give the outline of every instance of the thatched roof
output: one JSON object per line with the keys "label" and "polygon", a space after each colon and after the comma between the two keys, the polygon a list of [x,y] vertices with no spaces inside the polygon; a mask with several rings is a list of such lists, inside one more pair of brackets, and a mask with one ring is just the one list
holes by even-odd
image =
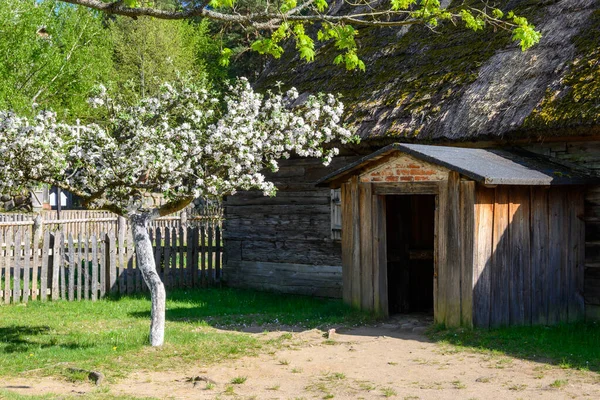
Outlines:
{"label": "thatched roof", "polygon": [[273,63],[258,81],[259,87],[273,86],[277,80],[295,86],[302,92],[340,92],[347,107],[347,121],[363,138],[402,141],[464,140],[514,137],[600,134],[600,0],[515,0],[497,2],[529,18],[543,34],[542,43],[523,53],[506,32],[477,33],[448,25],[440,29],[442,34],[434,33],[425,27],[415,26],[402,31],[389,29],[362,29],[359,38],[361,56],[367,64],[367,72],[348,72],[331,64],[336,52],[328,45],[320,48],[315,62],[306,65],[292,55]]}

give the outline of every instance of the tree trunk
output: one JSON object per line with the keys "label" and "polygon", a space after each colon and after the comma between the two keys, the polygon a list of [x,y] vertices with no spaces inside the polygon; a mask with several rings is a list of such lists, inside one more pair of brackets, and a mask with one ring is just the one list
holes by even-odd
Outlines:
{"label": "tree trunk", "polygon": [[151,322],[149,338],[151,346],[161,346],[164,342],[166,295],[164,286],[156,269],[152,246],[148,232],[148,224],[152,219],[152,214],[148,213],[138,215],[134,215],[129,218],[131,223],[137,258],[137,264],[142,273],[143,278],[151,292]]}

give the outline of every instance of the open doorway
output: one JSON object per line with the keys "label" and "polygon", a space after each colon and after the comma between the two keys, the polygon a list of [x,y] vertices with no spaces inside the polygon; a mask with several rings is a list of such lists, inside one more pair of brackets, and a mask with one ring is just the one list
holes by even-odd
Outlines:
{"label": "open doorway", "polygon": [[435,195],[395,195],[386,197],[387,260],[388,296],[389,314],[420,312],[433,313],[434,255]]}

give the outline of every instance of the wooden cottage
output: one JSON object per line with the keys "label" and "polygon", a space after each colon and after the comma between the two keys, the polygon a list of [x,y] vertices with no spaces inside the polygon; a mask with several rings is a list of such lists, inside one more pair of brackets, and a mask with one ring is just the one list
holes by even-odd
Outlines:
{"label": "wooden cottage", "polygon": [[433,310],[435,321],[450,326],[477,326],[482,327],[582,320],[584,313],[583,293],[585,249],[584,199],[582,185],[597,183],[599,179],[566,168],[526,152],[405,144],[392,144],[324,178],[322,183],[341,190],[343,299],[356,307],[386,315],[402,312]]}
{"label": "wooden cottage", "polygon": [[361,28],[357,40],[368,72],[346,72],[331,63],[338,52],[331,44],[317,48],[318,57],[310,65],[298,61],[293,50],[267,67],[256,82],[257,87],[272,88],[278,80],[307,93],[324,92],[341,93],[346,107],[345,123],[361,137],[360,145],[345,146],[328,167],[319,160],[296,158],[280,161],[280,172],[266,175],[278,188],[277,197],[268,198],[250,191],[226,198],[224,278],[229,285],[345,299],[356,306],[384,313],[434,309],[436,320],[451,325],[489,325],[551,323],[582,318],[600,319],[600,187],[593,178],[600,174],[600,4],[597,0],[502,0],[496,5],[518,10],[542,31],[543,41],[523,53],[507,34],[489,31],[477,33],[442,23],[436,33],[417,25],[402,30]]}

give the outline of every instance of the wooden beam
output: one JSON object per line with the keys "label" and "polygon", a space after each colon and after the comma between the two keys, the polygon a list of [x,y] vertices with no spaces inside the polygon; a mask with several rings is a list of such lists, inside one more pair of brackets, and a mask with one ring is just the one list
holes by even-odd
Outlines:
{"label": "wooden beam", "polygon": [[570,221],[569,246],[568,245],[569,257],[568,267],[570,271],[568,289],[569,298],[568,309],[568,322],[576,322],[584,319],[585,307],[583,293],[583,285],[585,254],[585,224],[577,217],[584,214],[584,192],[579,188],[574,188],[569,190],[568,195],[568,202],[569,208],[568,217]]}
{"label": "wooden beam", "polygon": [[467,327],[473,327],[473,283],[475,220],[475,181],[460,181],[460,222],[461,280],[460,284],[461,292],[461,325]]}
{"label": "wooden beam", "polygon": [[446,264],[445,275],[440,282],[446,285],[446,315],[445,319],[447,327],[456,327],[461,325],[461,258],[460,213],[460,175],[453,171],[449,173],[448,182],[448,189],[446,206],[447,226],[447,260]]}
{"label": "wooden beam", "polygon": [[351,303],[353,307],[360,308],[361,304],[360,298],[361,296],[361,251],[360,247],[361,243],[360,238],[360,206],[359,199],[358,178],[357,176],[353,176],[350,183],[351,201],[352,213],[353,217],[352,222],[352,266],[351,271],[352,288]]}
{"label": "wooden beam", "polygon": [[352,294],[352,282],[351,278],[352,268],[352,249],[353,241],[352,236],[353,232],[352,227],[353,216],[352,211],[351,190],[349,184],[343,184],[341,187],[341,193],[342,233],[342,295],[344,303],[351,304]]}
{"label": "wooden beam", "polygon": [[504,186],[495,188],[495,198],[493,232],[492,262],[491,277],[491,313],[490,324],[492,327],[505,326],[509,325],[509,272],[508,265],[510,261],[509,255],[509,234],[508,230],[509,224],[509,209],[508,188]]}
{"label": "wooden beam", "polygon": [[368,311],[374,311],[374,302],[373,263],[373,245],[374,239],[372,217],[372,187],[371,183],[359,183],[359,190],[360,220],[360,236],[361,292],[361,309]]}
{"label": "wooden beam", "polygon": [[510,243],[509,248],[510,253],[509,274],[509,298],[510,308],[509,321],[510,325],[529,325],[531,322],[531,278],[530,249],[530,188],[513,186],[509,191],[509,239]]}
{"label": "wooden beam", "polygon": [[438,196],[436,197],[435,228],[434,276],[434,321],[438,324],[446,324],[446,291],[447,287],[446,283],[447,257],[447,214],[448,190],[447,185],[440,185]]}
{"label": "wooden beam", "polygon": [[473,325],[480,328],[488,328],[490,321],[491,272],[492,266],[492,248],[494,217],[495,191],[478,184],[476,194],[475,219],[475,233],[474,254],[473,277]]}
{"label": "wooden beam", "polygon": [[548,262],[549,254],[549,220],[548,197],[548,190],[543,187],[532,187],[530,191],[531,201],[530,219],[531,235],[530,251],[531,269],[531,295],[532,299],[531,308],[532,324],[537,325],[545,325],[548,321],[548,276],[549,266]]}
{"label": "wooden beam", "polygon": [[445,184],[445,180],[441,182],[421,182],[415,183],[411,182],[391,183],[373,183],[373,190],[376,195],[391,195],[414,194],[438,194],[440,184]]}
{"label": "wooden beam", "polygon": [[387,275],[387,248],[386,225],[386,203],[385,196],[375,196],[374,194],[372,204],[373,204],[372,215],[374,242],[373,260],[374,310],[376,314],[386,317],[389,317]]}

